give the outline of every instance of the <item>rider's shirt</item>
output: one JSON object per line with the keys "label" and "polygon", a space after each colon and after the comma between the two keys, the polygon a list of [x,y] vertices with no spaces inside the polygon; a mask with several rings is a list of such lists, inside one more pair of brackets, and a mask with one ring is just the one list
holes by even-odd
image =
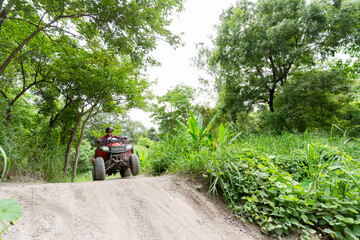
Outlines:
{"label": "rider's shirt", "polygon": [[115,138],[120,139],[120,137],[115,135],[108,136],[106,135],[102,137],[99,139],[101,141],[108,140],[112,138]]}

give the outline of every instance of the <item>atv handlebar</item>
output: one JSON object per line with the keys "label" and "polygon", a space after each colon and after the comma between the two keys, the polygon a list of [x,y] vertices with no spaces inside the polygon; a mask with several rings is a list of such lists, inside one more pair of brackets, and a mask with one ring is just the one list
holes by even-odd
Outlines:
{"label": "atv handlebar", "polygon": [[97,142],[101,145],[107,145],[109,143],[118,143],[127,144],[131,143],[131,139],[130,141],[127,137],[119,137],[121,138],[117,138],[105,139],[104,140],[98,139]]}

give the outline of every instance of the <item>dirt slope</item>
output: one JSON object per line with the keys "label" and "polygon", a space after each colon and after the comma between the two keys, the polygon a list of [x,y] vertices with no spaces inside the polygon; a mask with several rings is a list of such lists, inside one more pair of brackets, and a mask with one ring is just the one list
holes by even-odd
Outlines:
{"label": "dirt slope", "polygon": [[247,239],[267,239],[260,232],[244,225],[227,211],[216,203],[194,188],[194,184],[182,178],[171,176],[166,176],[154,178],[139,176],[126,179],[115,179],[98,182],[46,184],[3,184],[0,188],[0,198],[13,197],[24,206],[23,217],[3,235],[3,239],[136,239]]}

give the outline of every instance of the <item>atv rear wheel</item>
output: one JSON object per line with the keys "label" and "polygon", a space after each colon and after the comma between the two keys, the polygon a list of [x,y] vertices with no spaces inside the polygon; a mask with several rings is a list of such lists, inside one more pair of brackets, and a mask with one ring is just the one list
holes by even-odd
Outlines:
{"label": "atv rear wheel", "polygon": [[105,166],[104,161],[102,157],[97,157],[95,160],[94,166],[93,169],[93,181],[95,175],[95,180],[105,180],[105,174],[106,176],[105,170]]}
{"label": "atv rear wheel", "polygon": [[140,165],[138,156],[135,154],[131,154],[130,156],[130,160],[131,172],[133,176],[135,176],[139,174],[140,172]]}
{"label": "atv rear wheel", "polygon": [[130,177],[131,175],[131,173],[130,168],[128,168],[124,170],[120,170],[120,172],[121,178]]}

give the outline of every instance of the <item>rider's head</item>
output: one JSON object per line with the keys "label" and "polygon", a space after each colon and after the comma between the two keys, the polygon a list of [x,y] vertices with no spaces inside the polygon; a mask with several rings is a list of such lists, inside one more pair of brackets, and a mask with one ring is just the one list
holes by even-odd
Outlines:
{"label": "rider's head", "polygon": [[107,126],[106,131],[107,136],[112,136],[113,128],[109,127],[108,128]]}

